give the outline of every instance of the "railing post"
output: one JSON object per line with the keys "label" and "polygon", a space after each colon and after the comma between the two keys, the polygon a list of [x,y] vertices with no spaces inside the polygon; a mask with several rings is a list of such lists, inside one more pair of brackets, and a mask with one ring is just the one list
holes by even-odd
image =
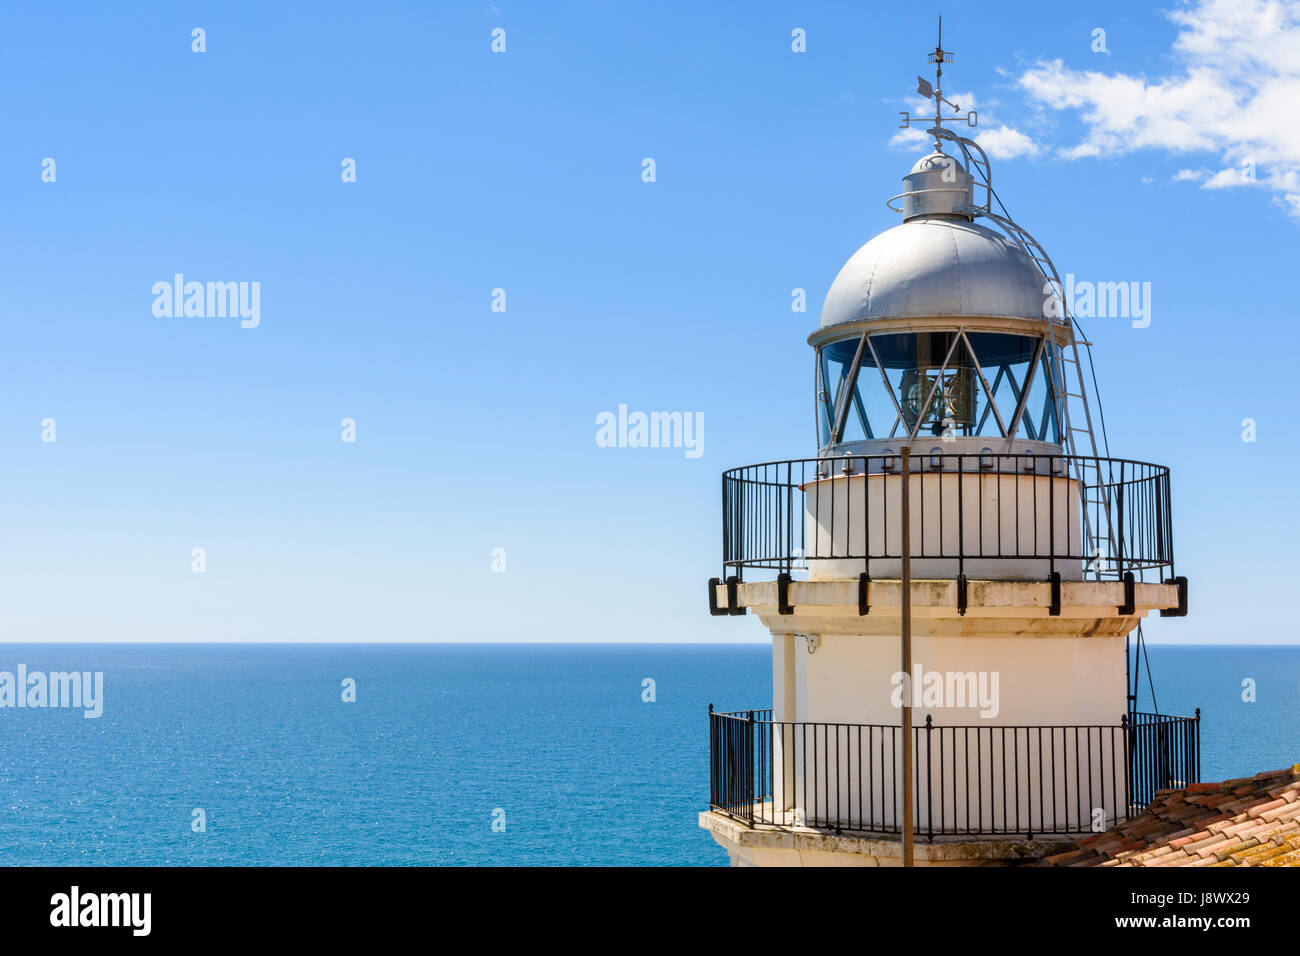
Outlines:
{"label": "railing post", "polygon": [[1124,519],[1125,507],[1124,462],[1120,461],[1120,478],[1119,483],[1115,485],[1115,492],[1118,515],[1116,525],[1116,544],[1119,575],[1122,579],[1125,569],[1124,553],[1125,549]]}
{"label": "railing post", "polygon": [[[964,482],[964,465],[966,456],[958,454],[957,459],[958,511],[958,518],[959,540],[958,544],[959,556],[959,579],[965,579],[964,568],[964,498],[963,494]],[[941,546],[942,544],[942,530],[941,532]]]}
{"label": "railing post", "polygon": [[[1055,495],[1057,483],[1054,478],[1054,469],[1049,458],[1048,472],[1049,476],[1048,488],[1049,506],[1049,580],[1055,577],[1055,560],[1056,556],[1055,537]],[[1080,496],[1084,502],[1083,506],[1086,510],[1086,488],[1080,488]],[[1069,513],[1068,508],[1069,491],[1067,486],[1067,514]],[[1035,514],[1035,523],[1038,518]]]}
{"label": "railing post", "polygon": [[1194,727],[1195,735],[1195,769],[1194,773],[1190,775],[1195,777],[1195,780],[1189,780],[1188,783],[1196,782],[1200,783],[1200,772],[1201,768],[1200,757],[1200,733],[1201,711],[1198,706],[1195,710],[1195,723]]}
{"label": "railing post", "polygon": [[1167,470],[1160,478],[1158,487],[1163,489],[1155,508],[1155,515],[1156,531],[1161,563],[1168,564],[1170,571],[1170,577],[1174,576],[1174,570],[1172,540],[1166,542],[1165,535],[1168,524],[1165,520],[1164,508],[1171,507],[1171,496],[1169,475]]}
{"label": "railing post", "polygon": [[747,515],[752,514],[755,509],[754,476],[752,472],[747,472],[749,480],[742,479],[736,490],[737,519],[733,547],[738,559],[735,568],[737,580],[742,580],[749,556],[748,549],[755,545],[747,537]]}
{"label": "railing post", "polygon": [[1166,508],[1164,532],[1168,540],[1168,559],[1171,577],[1176,575],[1175,562],[1175,554],[1172,530],[1172,491],[1170,485],[1170,479],[1168,471],[1166,471],[1165,480],[1165,504]]}
{"label": "railing post", "polygon": [[718,805],[717,794],[717,746],[713,705],[710,701],[708,708],[709,740],[709,787],[710,809],[714,809]]}
{"label": "railing post", "polygon": [[727,472],[723,472],[722,477],[723,553],[723,575],[725,576],[729,561],[731,557],[731,536],[732,506],[727,477]]}
{"label": "railing post", "polygon": [[742,795],[744,799],[745,815],[749,825],[753,827],[754,806],[754,711],[747,711],[747,716],[742,744],[744,753],[743,770]]}
{"label": "railing post", "polygon": [[718,784],[716,784],[716,775],[714,771],[714,764],[718,757],[718,749],[714,744],[714,705],[711,700],[708,704],[708,809],[713,809],[718,803]]}
{"label": "railing post", "polygon": [[1126,712],[1121,719],[1121,728],[1125,750],[1125,804],[1124,817],[1126,821],[1130,819],[1134,800],[1133,761],[1133,751],[1131,738],[1132,732],[1129,722],[1129,716]]}
{"label": "railing post", "polygon": [[[932,745],[931,736],[933,730],[932,715],[927,713],[926,720],[926,759],[925,772],[926,784],[925,789],[927,805],[927,836],[928,842],[933,842],[933,827],[933,766],[931,752]],[[918,786],[918,797],[920,791]]]}
{"label": "railing post", "polygon": [[[787,573],[793,570],[793,538],[794,516],[793,506],[794,496],[794,486],[791,479],[792,462],[787,462],[786,469],[786,489],[785,553],[788,559],[786,567]],[[807,564],[807,556],[803,555],[804,563]],[[780,529],[777,532],[779,538]]]}
{"label": "railing post", "polygon": [[1166,720],[1161,722],[1160,729],[1160,757],[1162,765],[1161,780],[1161,788],[1169,788],[1173,786],[1176,779],[1174,761],[1174,742],[1175,724],[1173,720]]}

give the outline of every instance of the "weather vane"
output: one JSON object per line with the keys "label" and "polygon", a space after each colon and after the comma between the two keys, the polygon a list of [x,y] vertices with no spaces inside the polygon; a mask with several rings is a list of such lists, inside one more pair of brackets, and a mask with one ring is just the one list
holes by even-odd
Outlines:
{"label": "weather vane", "polygon": [[934,136],[936,152],[941,149],[941,130],[944,123],[965,122],[968,127],[976,127],[978,120],[977,111],[972,110],[963,115],[943,116],[942,105],[947,104],[956,114],[960,114],[960,107],[943,96],[941,88],[942,66],[944,62],[953,62],[955,53],[942,49],[942,20],[940,16],[938,41],[934,51],[927,56],[927,61],[935,64],[936,78],[933,86],[922,77],[917,76],[917,91],[921,96],[935,99],[935,113],[933,117],[911,117],[909,112],[899,112],[903,118],[899,128],[907,128],[915,124],[934,124],[927,132]]}

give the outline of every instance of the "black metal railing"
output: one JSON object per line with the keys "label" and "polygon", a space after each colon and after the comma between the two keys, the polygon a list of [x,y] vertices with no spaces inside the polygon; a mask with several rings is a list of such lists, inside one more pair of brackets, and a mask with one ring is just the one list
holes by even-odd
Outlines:
{"label": "black metal railing", "polygon": [[[1126,715],[1118,725],[1032,726],[935,725],[930,717],[913,729],[915,831],[918,836],[1076,834],[1096,831],[1142,812],[1159,789],[1199,782],[1199,709],[1193,718],[1148,714]],[[715,714],[710,706],[710,807],[748,825],[803,826],[846,832],[900,834],[901,727],[895,725],[773,721],[770,710]]]}
{"label": "black metal railing", "polygon": [[1129,714],[1126,722],[1129,735],[1129,778],[1131,799],[1135,805],[1146,806],[1158,790],[1179,787],[1200,781],[1200,711],[1198,707],[1194,718],[1134,712]]}
{"label": "black metal railing", "polygon": [[[974,569],[1008,579],[1041,579],[1059,572],[1081,579],[1122,580],[1129,573],[1166,580],[1174,577],[1169,468],[1141,461],[1046,454],[927,454],[910,456],[911,559],[920,563],[914,576],[959,577]],[[847,455],[843,457],[772,462],[731,469],[722,475],[723,573],[743,579],[745,569],[767,569],[787,573],[833,561],[841,571],[891,578],[901,555],[901,455]]]}

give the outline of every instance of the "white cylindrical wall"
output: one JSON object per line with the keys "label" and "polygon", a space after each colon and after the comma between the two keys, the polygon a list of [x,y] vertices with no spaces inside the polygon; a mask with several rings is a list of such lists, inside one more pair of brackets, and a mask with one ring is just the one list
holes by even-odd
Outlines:
{"label": "white cylindrical wall", "polygon": [[[1081,580],[1081,513],[1077,481],[1068,477],[1032,473],[923,471],[927,458],[918,455],[909,483],[913,579],[955,578],[962,569],[967,577],[991,580],[1045,580],[1053,568],[1066,580]],[[875,579],[897,579],[901,572],[899,559],[873,559],[868,567],[861,555],[901,554],[901,478],[900,474],[835,475],[804,485],[806,550],[810,580],[852,579],[865,570]],[[1050,555],[1072,555],[1074,559],[1049,561]]]}
{"label": "white cylindrical wall", "polygon": [[[1125,805],[1125,743],[1121,720],[1126,710],[1123,638],[918,638],[914,638],[913,666],[921,681],[922,699],[914,702],[919,832],[975,829],[985,832],[1083,831],[1121,818]],[[774,636],[774,698],[780,701],[764,749],[773,756],[773,807],[781,812],[799,810],[806,820],[858,821],[862,829],[889,829],[899,825],[898,784],[901,768],[901,689],[893,678],[900,668],[897,638],[825,635],[812,655],[802,639]],[[948,692],[974,689],[963,707]],[[929,692],[943,688],[939,702],[925,697],[929,675]]]}

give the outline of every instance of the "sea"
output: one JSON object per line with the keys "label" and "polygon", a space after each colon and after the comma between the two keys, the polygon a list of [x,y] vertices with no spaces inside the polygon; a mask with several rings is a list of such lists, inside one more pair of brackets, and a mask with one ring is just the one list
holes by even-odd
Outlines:
{"label": "sea", "polygon": [[[771,659],[767,645],[402,644],[38,645],[0,644],[0,672],[103,672],[102,716],[87,719],[83,708],[0,708],[0,862],[6,865],[639,866],[723,866],[727,856],[696,823],[708,800],[708,704],[725,711],[771,706]],[[1300,646],[1155,646],[1148,649],[1157,707],[1161,713],[1202,714],[1203,780],[1218,780],[1300,763]],[[1152,710],[1144,663],[1139,709]]]}

